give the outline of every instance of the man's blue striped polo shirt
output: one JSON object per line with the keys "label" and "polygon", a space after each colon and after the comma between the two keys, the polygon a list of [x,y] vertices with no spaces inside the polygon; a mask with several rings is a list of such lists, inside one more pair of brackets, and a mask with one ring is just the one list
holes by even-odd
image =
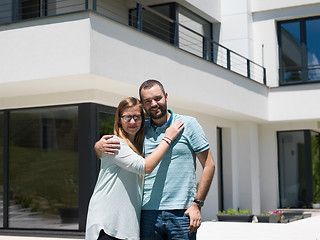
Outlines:
{"label": "man's blue striped polo shirt", "polygon": [[145,156],[148,156],[157,147],[164,136],[166,130],[173,122],[181,120],[184,122],[184,129],[173,142],[162,160],[152,173],[145,176],[143,200],[142,210],[162,210],[187,209],[192,203],[196,194],[196,154],[209,149],[209,144],[202,128],[196,119],[192,117],[175,114],[169,110],[171,116],[168,122],[162,126],[156,127],[149,119],[146,123],[144,146]]}

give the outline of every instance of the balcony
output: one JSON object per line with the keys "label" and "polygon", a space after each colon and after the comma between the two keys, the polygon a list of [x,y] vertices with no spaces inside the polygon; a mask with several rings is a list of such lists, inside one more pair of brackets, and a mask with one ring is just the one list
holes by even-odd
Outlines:
{"label": "balcony", "polygon": [[265,68],[212,40],[211,23],[207,22],[198,16],[176,3],[171,3],[148,6],[142,4],[134,0],[67,0],[21,0],[17,1],[5,0],[0,3],[0,25],[3,25],[42,18],[85,11],[91,11],[120,23],[138,30],[150,36],[155,37],[182,50],[207,61],[222,67],[256,82],[266,85],[266,72]]}

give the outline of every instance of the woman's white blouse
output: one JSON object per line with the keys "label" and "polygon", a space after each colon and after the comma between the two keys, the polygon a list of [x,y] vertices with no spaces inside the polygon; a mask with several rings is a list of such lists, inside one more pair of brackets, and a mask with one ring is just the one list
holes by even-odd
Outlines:
{"label": "woman's white blouse", "polygon": [[140,231],[139,227],[142,196],[142,191],[143,181],[142,177],[145,173],[145,162],[144,158],[135,153],[124,140],[114,136],[114,139],[120,140],[120,149],[118,153],[114,155],[102,155],[101,162],[101,167],[94,191],[89,204],[86,229],[86,240],[97,240],[101,229],[102,229],[109,235],[121,239],[139,239]]}

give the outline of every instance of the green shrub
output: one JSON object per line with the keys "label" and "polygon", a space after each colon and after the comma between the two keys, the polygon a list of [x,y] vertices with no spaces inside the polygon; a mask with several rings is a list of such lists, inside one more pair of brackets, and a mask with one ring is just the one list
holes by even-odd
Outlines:
{"label": "green shrub", "polygon": [[248,215],[252,214],[252,211],[250,209],[244,210],[239,209],[237,210],[230,208],[226,211],[219,211],[218,214],[233,215]]}

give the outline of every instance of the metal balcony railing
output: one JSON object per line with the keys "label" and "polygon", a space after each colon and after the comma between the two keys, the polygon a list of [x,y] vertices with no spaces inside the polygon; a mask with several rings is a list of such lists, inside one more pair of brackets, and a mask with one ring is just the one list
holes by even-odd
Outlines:
{"label": "metal balcony railing", "polygon": [[51,16],[55,16],[63,14],[84,11],[92,11],[126,25],[138,29],[143,32],[158,38],[183,50],[250,79],[266,85],[266,72],[265,68],[258,64],[225,47],[185,25],[178,22],[167,16],[165,11],[158,10],[150,6],[146,6],[135,0],[40,0],[1,0],[0,5],[0,25]]}

